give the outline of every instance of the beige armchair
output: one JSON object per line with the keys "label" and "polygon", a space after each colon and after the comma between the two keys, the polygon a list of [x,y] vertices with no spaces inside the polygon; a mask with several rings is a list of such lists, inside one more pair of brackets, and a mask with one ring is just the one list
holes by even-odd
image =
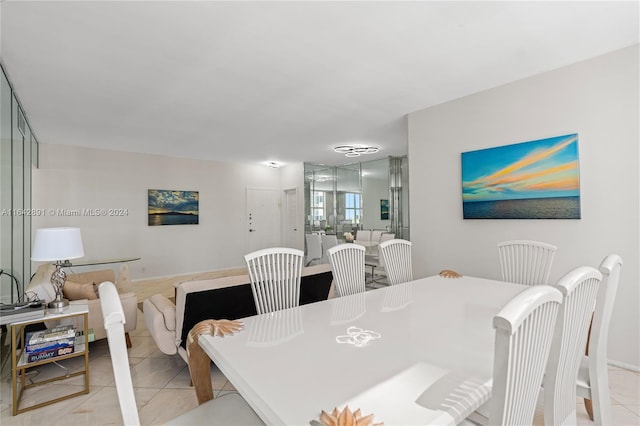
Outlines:
{"label": "beige armchair", "polygon": [[[67,280],[63,290],[65,298],[69,299],[71,304],[79,300],[87,301],[89,307],[88,322],[88,328],[93,330],[93,336],[94,340],[106,338],[106,333],[102,311],[98,295],[97,288],[102,282],[109,281],[116,284],[126,319],[124,327],[126,335],[127,347],[131,347],[130,332],[135,330],[137,321],[137,297],[132,290],[132,285],[127,264],[122,262],[117,280],[113,270],[109,269],[73,274],[67,274]],[[51,276],[56,267],[51,264],[44,264],[39,266],[25,292],[28,297],[35,295],[44,302],[50,302],[55,296],[55,291],[50,281]],[[53,325],[47,324],[47,328]]]}

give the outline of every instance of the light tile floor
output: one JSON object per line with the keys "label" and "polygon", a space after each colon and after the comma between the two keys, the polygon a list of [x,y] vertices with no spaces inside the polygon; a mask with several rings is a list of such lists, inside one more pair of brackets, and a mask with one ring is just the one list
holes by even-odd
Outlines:
{"label": "light tile floor", "polygon": [[[147,330],[140,311],[136,330],[132,334],[133,347],[129,351],[132,377],[142,425],[159,425],[195,407],[197,403],[194,390],[189,385],[189,375],[187,367],[179,355],[169,356],[159,351]],[[15,416],[11,416],[11,381],[9,372],[3,372],[0,389],[0,422],[1,426],[24,425],[116,425],[122,423],[106,339],[90,343],[90,393]],[[611,366],[609,371],[614,425],[623,426],[640,426],[640,374]],[[28,391],[23,398],[23,404],[27,404],[45,395],[49,398],[62,392],[81,387],[82,377],[67,380],[64,384],[48,384]],[[234,390],[233,385],[213,366],[211,371],[215,396]],[[61,368],[52,364],[38,368],[31,378],[38,380],[59,374]],[[580,399],[577,403],[578,425],[591,425]],[[63,361],[65,365],[72,370],[82,368],[82,358]],[[534,421],[535,425],[543,425],[542,412],[538,412]]]}

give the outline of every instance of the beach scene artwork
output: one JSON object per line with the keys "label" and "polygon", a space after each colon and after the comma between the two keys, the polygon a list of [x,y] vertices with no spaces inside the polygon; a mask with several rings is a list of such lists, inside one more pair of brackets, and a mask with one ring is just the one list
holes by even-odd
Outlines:
{"label": "beach scene artwork", "polygon": [[578,147],[578,134],[567,135],[462,153],[462,194],[464,219],[581,219],[580,200]]}
{"label": "beach scene artwork", "polygon": [[199,191],[193,191],[163,190],[155,189],[148,189],[148,226],[169,225],[181,225],[198,224],[199,220]]}

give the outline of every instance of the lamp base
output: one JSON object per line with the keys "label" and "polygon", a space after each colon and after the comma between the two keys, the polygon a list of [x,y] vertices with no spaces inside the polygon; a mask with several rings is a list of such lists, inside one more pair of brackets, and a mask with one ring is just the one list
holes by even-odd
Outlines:
{"label": "lamp base", "polygon": [[54,300],[48,303],[47,307],[51,309],[61,309],[68,306],[70,302],[66,299],[63,298],[59,300]]}

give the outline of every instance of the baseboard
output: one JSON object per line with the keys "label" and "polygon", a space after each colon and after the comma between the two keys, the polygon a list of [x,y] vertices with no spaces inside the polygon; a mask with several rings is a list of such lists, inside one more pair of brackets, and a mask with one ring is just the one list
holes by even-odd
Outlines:
{"label": "baseboard", "polygon": [[640,373],[640,366],[637,366],[625,363],[619,361],[609,360],[608,363],[610,365],[628,370]]}

